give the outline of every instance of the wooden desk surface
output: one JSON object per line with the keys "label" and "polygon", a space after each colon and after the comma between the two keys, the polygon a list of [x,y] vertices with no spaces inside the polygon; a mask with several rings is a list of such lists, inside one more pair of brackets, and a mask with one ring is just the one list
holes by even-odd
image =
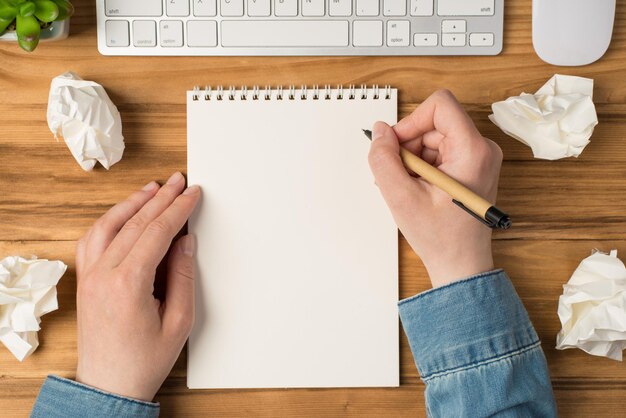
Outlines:
{"label": "wooden desk surface", "polygon": [[[620,0],[612,46],[602,61],[583,68],[558,68],[544,64],[534,53],[531,40],[531,1],[507,0],[504,53],[496,57],[421,57],[177,58],[103,57],[97,53],[94,2],[78,0],[70,39],[56,44],[44,44],[33,54],[25,54],[12,44],[0,44],[0,257],[19,254],[62,260],[70,266],[59,287],[60,310],[43,317],[40,349],[22,365],[0,346],[0,416],[27,416],[44,377],[50,373],[72,378],[76,363],[76,334],[74,246],[77,239],[106,209],[152,179],[163,181],[175,170],[186,170],[185,90],[197,84],[228,85],[392,84],[400,89],[400,118],[406,115],[437,88],[450,88],[465,105],[482,133],[498,142],[505,154],[498,205],[509,210],[515,222],[513,230],[495,233],[496,264],[509,272],[543,342],[561,415],[569,417],[626,416],[626,365],[575,350],[555,351],[555,337],[560,327],[556,313],[558,297],[577,264],[595,248],[607,251],[614,248],[626,259],[626,1]],[[425,416],[423,392],[405,337],[401,341],[401,388],[392,389],[288,390],[243,390],[187,391],[184,353],[158,395],[164,416]],[[487,120],[491,103],[525,91],[532,93],[556,72],[595,78],[595,99],[600,121],[590,144],[580,158],[551,162],[534,160],[529,149],[505,135]],[[45,122],[50,79],[68,69],[104,85],[122,114],[127,148],[123,160],[108,172],[100,168],[89,174],[82,171],[62,142],[55,142]],[[401,297],[406,297],[428,288],[428,280],[421,262],[401,238]]]}

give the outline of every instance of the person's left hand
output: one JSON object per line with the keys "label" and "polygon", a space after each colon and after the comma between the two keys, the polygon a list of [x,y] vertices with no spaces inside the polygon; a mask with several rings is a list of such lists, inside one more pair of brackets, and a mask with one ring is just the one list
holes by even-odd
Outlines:
{"label": "person's left hand", "polygon": [[102,390],[127,397],[151,401],[173,366],[190,332],[194,318],[194,237],[187,235],[177,240],[170,252],[168,260],[165,298],[163,302],[153,296],[156,268],[168,252],[173,239],[183,227],[200,198],[200,187],[193,186],[185,190],[185,180],[181,173],[175,173],[162,188],[154,181],[115,206],[99,219],[78,243],[76,261],[77,277],[78,351],[77,381]]}

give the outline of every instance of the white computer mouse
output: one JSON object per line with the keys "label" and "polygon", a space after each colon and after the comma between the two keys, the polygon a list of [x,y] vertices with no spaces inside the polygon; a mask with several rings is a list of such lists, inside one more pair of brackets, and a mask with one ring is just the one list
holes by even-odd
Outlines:
{"label": "white computer mouse", "polygon": [[533,0],[532,12],[533,16],[532,24],[534,49],[542,60],[553,65],[570,66],[578,66],[590,64],[601,58],[607,50],[611,40],[615,18],[616,0]]}

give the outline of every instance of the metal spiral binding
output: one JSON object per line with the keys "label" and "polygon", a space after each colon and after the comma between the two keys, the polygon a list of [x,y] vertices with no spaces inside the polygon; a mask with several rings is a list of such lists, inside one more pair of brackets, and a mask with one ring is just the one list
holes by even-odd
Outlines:
{"label": "metal spiral binding", "polygon": [[328,83],[325,87],[324,99],[328,100],[331,98],[332,90],[331,86]]}
{"label": "metal spiral binding", "polygon": [[260,86],[256,85],[249,89],[247,86],[242,86],[239,90],[234,86],[228,86],[225,90],[224,86],[219,85],[214,89],[207,84],[202,91],[199,86],[195,86],[191,95],[193,101],[198,101],[203,98],[206,101],[216,100],[220,101],[225,99],[230,101],[239,100],[245,101],[249,99],[254,100],[281,100],[285,99],[292,100],[321,100],[333,100],[331,99],[341,100],[345,99],[350,100],[368,100],[370,97],[375,100],[382,99],[388,100],[391,99],[392,89],[390,85],[386,85],[381,89],[379,85],[375,84],[368,88],[366,84],[362,84],[357,88],[355,84],[351,84],[344,90],[344,85],[338,85],[334,91],[330,84],[325,84],[322,90],[319,85],[313,85],[310,89],[305,85],[301,85],[299,89],[292,85],[287,87],[279,86],[273,88],[267,84],[262,90]]}
{"label": "metal spiral binding", "polygon": [[343,85],[338,85],[337,88],[337,94],[336,98],[340,100],[342,100],[344,96],[343,89]]}
{"label": "metal spiral binding", "polygon": [[361,84],[360,88],[360,92],[361,90],[360,96],[362,100],[366,100],[368,97],[368,92],[367,85],[365,84]]}

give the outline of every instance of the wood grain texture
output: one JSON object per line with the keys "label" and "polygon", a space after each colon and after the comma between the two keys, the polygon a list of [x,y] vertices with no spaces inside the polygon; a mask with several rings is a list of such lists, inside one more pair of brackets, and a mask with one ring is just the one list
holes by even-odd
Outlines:
{"label": "wood grain texture", "polygon": [[[495,234],[494,249],[497,266],[507,269],[543,342],[561,417],[626,417],[626,367],[620,363],[590,356],[578,350],[556,351],[553,346],[560,326],[555,312],[562,287],[580,261],[594,248],[605,250],[616,248],[625,257],[626,253],[626,1],[619,0],[612,48],[600,62],[581,68],[559,68],[544,64],[534,53],[531,40],[531,1],[507,0],[505,51],[498,57],[284,57],[178,58],[156,57],[101,57],[96,50],[95,13],[93,1],[77,0],[70,39],[60,43],[43,45],[33,54],[25,54],[10,44],[0,44],[0,257],[17,254],[64,260],[70,267],[58,288],[61,309],[44,317],[40,349],[22,365],[0,346],[0,416],[27,416],[44,377],[50,373],[72,378],[76,362],[74,243],[107,208],[152,179],[163,181],[174,171],[186,169],[185,90],[195,85],[311,84],[391,84],[400,89],[400,117],[407,115],[436,88],[449,88],[463,102],[482,133],[502,146],[505,157],[498,205],[513,215],[514,228]],[[164,416],[275,417],[279,416],[404,417],[424,416],[423,391],[404,335],[401,341],[401,388],[395,389],[188,391],[185,384],[186,358],[184,352],[158,395]],[[591,143],[579,158],[553,162],[534,160],[529,149],[508,137],[488,121],[491,103],[522,92],[533,92],[556,72],[595,78],[595,98],[600,121]],[[69,69],[103,84],[122,113],[127,149],[123,160],[109,171],[82,172],[63,143],[53,141],[45,117],[50,79]],[[401,237],[401,297],[406,297],[429,288],[424,267]]]}

